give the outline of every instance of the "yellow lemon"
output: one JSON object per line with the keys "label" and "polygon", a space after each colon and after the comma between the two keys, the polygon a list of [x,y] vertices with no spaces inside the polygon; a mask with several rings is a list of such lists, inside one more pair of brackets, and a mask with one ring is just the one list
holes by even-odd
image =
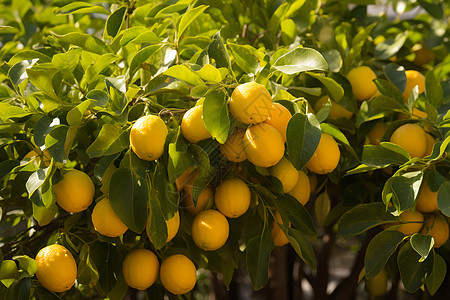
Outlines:
{"label": "yellow lemon", "polygon": [[330,99],[331,98],[327,95],[323,95],[317,102],[314,109],[317,112],[326,104],[329,99],[331,103],[331,106],[328,118],[331,120],[335,120],[340,118],[351,119],[353,115],[353,113],[345,108],[339,104]]}
{"label": "yellow lemon", "polygon": [[285,148],[283,139],[279,131],[270,125],[262,123],[248,127],[244,137],[244,149],[248,159],[252,163],[257,166],[264,167],[270,167],[278,163],[284,155]]}
{"label": "yellow lemon", "polygon": [[47,289],[54,292],[62,292],[70,289],[73,285],[77,276],[77,266],[75,260],[69,250],[63,246],[55,244],[44,247],[40,250],[35,258],[37,265],[37,270],[36,275],[39,282]]}
{"label": "yellow lemon", "polygon": [[424,217],[422,213],[416,210],[413,214],[410,210],[402,212],[399,216],[402,225],[396,229],[401,232],[405,235],[411,235],[420,231],[423,225],[424,219]]}
{"label": "yellow lemon", "polygon": [[114,211],[108,199],[104,198],[96,204],[94,208],[91,216],[94,227],[96,231],[103,235],[110,237],[116,237],[122,235],[129,229],[121,220]]}
{"label": "yellow lemon", "polygon": [[374,277],[370,279],[366,279],[365,282],[366,287],[372,297],[377,298],[383,296],[386,292],[387,290],[388,278],[386,271],[384,269]]}
{"label": "yellow lemon", "polygon": [[262,85],[255,82],[248,82],[238,86],[234,89],[229,102],[230,111],[234,118],[240,122],[247,124],[256,124],[265,121],[269,116],[272,105],[272,100],[269,91]]}
{"label": "yellow lemon", "polygon": [[437,200],[438,192],[439,191],[433,192],[431,191],[426,181],[422,183],[421,189],[416,201],[416,209],[423,213],[428,213],[432,212],[440,210],[439,209]]}
{"label": "yellow lemon", "polygon": [[415,65],[420,66],[426,65],[434,60],[434,56],[433,52],[429,49],[422,43],[417,43],[412,47],[412,51],[415,55],[413,62]]}
{"label": "yellow lemon", "polygon": [[434,248],[439,248],[446,243],[449,237],[449,227],[445,217],[438,215],[431,215],[427,220],[427,226],[424,227],[422,231],[423,234],[427,234],[427,233],[433,237],[434,241]]}
{"label": "yellow lemon", "polygon": [[196,268],[194,264],[189,258],[185,256],[180,254],[176,254],[168,257],[162,262],[160,270],[160,278],[162,283],[166,290],[175,295],[179,295],[187,293],[193,289],[196,283],[197,277],[196,272]]}
{"label": "yellow lemon", "polygon": [[306,166],[309,170],[317,174],[327,174],[332,172],[337,166],[339,162],[340,156],[340,152],[339,147],[337,143],[332,136],[322,132],[320,141],[312,157],[308,162]]}
{"label": "yellow lemon", "polygon": [[238,178],[231,178],[226,180],[225,180],[218,185],[215,191],[214,200],[216,207],[221,213],[227,217],[232,218],[236,218],[244,214],[248,209],[250,205],[251,199],[251,193],[249,188],[247,184],[242,180]]}
{"label": "yellow lemon", "polygon": [[175,183],[178,191],[179,193],[182,189],[183,191],[184,186],[191,176],[192,176],[193,172],[192,168],[189,167],[189,168],[184,171],[182,175],[175,180]]}
{"label": "yellow lemon", "polygon": [[247,159],[244,149],[243,139],[245,134],[245,130],[240,128],[236,128],[233,132],[227,139],[225,143],[220,145],[220,150],[226,159],[233,162],[239,162],[243,161]]}
{"label": "yellow lemon", "polygon": [[306,205],[306,204],[309,200],[311,192],[310,190],[310,186],[309,177],[302,171],[298,171],[298,179],[294,187],[293,188],[289,193],[291,195],[295,197],[302,205]]}
{"label": "yellow lemon", "polygon": [[423,93],[425,90],[425,76],[419,72],[414,70],[406,70],[405,73],[407,80],[405,89],[403,92],[403,97],[406,103],[407,101],[408,103],[408,99],[412,90],[415,86],[418,86],[419,94]]}
{"label": "yellow lemon", "polygon": [[94,197],[95,191],[95,187],[92,181],[87,174],[81,171],[77,170],[71,170],[63,175],[64,179],[54,186],[54,191],[56,194],[56,202],[65,210],[69,212],[76,213],[80,212],[87,209],[92,202]]}
{"label": "yellow lemon", "polygon": [[433,136],[432,136],[428,133],[426,133],[427,147],[427,148],[425,152],[424,157],[431,155],[432,153],[435,142],[436,142]]}
{"label": "yellow lemon", "polygon": [[[167,236],[166,243],[170,242],[175,236],[177,233],[179,229],[180,223],[180,218],[178,210],[174,215],[173,217],[168,220],[164,221],[166,222],[167,232]],[[149,217],[147,221],[146,232],[149,239],[151,241],[150,235],[149,232],[150,221],[151,219],[149,214]]]}
{"label": "yellow lemon", "polygon": [[283,186],[284,193],[287,193],[293,189],[297,182],[298,178],[298,172],[292,164],[287,158],[283,157],[276,165],[270,168],[270,174],[280,180]]}
{"label": "yellow lemon", "polygon": [[427,148],[427,139],[425,130],[419,125],[415,124],[408,123],[401,126],[396,129],[393,133],[389,141],[398,145],[408,152],[412,158],[417,157],[421,158],[425,155]]}
{"label": "yellow lemon", "polygon": [[211,135],[206,128],[203,119],[203,105],[198,105],[189,109],[184,115],[182,119],[181,126],[181,131],[183,135],[188,141],[192,143],[196,143],[202,140],[207,139],[211,137]]}
{"label": "yellow lemon", "polygon": [[353,69],[347,74],[347,78],[351,85],[352,89],[354,95],[356,100],[361,101],[367,100],[372,97],[377,93],[377,89],[376,85],[373,80],[377,78],[376,75],[370,67],[366,66],[360,66]]}
{"label": "yellow lemon", "polygon": [[186,193],[184,198],[184,202],[185,206],[191,215],[195,216],[200,212],[209,207],[212,206],[212,201],[214,194],[214,190],[210,187],[208,186],[199,194],[198,199],[196,205],[194,205],[192,194],[192,192],[188,192],[186,188]]}
{"label": "yellow lemon", "polygon": [[290,112],[286,107],[279,103],[273,103],[270,112],[269,117],[263,122],[270,125],[279,131],[282,137],[284,142],[286,142],[286,132],[289,121],[292,116]]}
{"label": "yellow lemon", "polygon": [[139,118],[133,125],[130,132],[130,142],[132,149],[137,156],[143,160],[152,161],[158,159],[163,154],[165,142],[167,136],[168,130],[163,120],[159,116],[151,115],[147,115]]}
{"label": "yellow lemon", "polygon": [[271,231],[272,236],[273,240],[275,246],[279,246],[277,247],[283,246],[289,243],[289,241],[286,235],[282,229],[280,227],[277,222],[277,221],[282,224],[283,224],[281,216],[277,210],[275,213],[275,217],[276,221],[273,222],[273,227]]}
{"label": "yellow lemon", "polygon": [[226,242],[228,238],[229,232],[229,226],[228,222],[226,218],[223,214],[216,210],[211,209],[207,209],[199,213],[195,218],[192,224],[192,238],[196,245],[200,248],[207,251],[211,251],[216,250],[223,246]]}
{"label": "yellow lemon", "polygon": [[370,144],[375,145],[379,145],[386,130],[388,126],[383,122],[377,122],[367,136],[368,136]]}
{"label": "yellow lemon", "polygon": [[145,249],[137,249],[130,252],[125,258],[123,262],[122,269],[123,274],[125,281],[127,285],[133,288],[140,290],[144,290],[150,287],[156,280],[158,275],[159,269],[159,262],[156,256],[152,251]]}

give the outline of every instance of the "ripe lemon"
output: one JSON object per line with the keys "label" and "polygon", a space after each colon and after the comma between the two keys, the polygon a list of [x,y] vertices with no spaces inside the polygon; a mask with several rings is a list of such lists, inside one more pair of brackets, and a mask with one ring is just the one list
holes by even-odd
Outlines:
{"label": "ripe lemon", "polygon": [[[179,229],[180,223],[180,218],[178,210],[174,215],[173,217],[168,220],[164,221],[166,222],[167,232],[167,236],[166,243],[170,242],[175,236],[177,233]],[[149,229],[151,217],[150,218],[150,214],[149,217],[147,221],[146,232],[149,239],[151,242],[151,238],[149,233]]]}
{"label": "ripe lemon", "polygon": [[197,277],[196,272],[196,268],[194,264],[189,258],[185,256],[180,254],[176,254],[168,257],[162,262],[160,270],[160,278],[162,283],[166,290],[173,294],[178,295],[184,294],[192,290],[196,283]]}
{"label": "ripe lemon", "polygon": [[367,136],[369,139],[370,144],[375,145],[379,145],[386,130],[388,126],[383,122],[377,122]]}
{"label": "ripe lemon", "polygon": [[198,105],[189,109],[184,115],[182,119],[181,126],[181,131],[183,135],[188,141],[192,143],[196,143],[202,140],[207,139],[211,137],[211,135],[206,128],[203,119],[203,105]]}
{"label": "ripe lemon", "polygon": [[314,193],[316,190],[318,186],[318,182],[317,177],[315,173],[311,173],[308,175],[310,186],[310,193]]}
{"label": "ripe lemon", "polygon": [[44,247],[40,250],[35,258],[37,265],[37,270],[36,275],[39,282],[47,289],[54,292],[62,292],[70,289],[73,285],[77,276],[77,266],[75,260],[69,250],[63,246],[55,244]]}
{"label": "ripe lemon", "polygon": [[208,186],[199,194],[198,199],[196,205],[194,205],[192,194],[192,192],[188,192],[186,188],[186,193],[184,198],[184,202],[185,206],[191,215],[195,216],[203,210],[212,206],[212,201],[214,194],[214,190],[210,187]]}
{"label": "ripe lemon", "polygon": [[415,86],[418,86],[419,94],[423,93],[425,90],[425,76],[419,72],[414,70],[406,70],[405,73],[407,80],[405,89],[403,92],[403,97],[406,103],[407,101],[408,103],[408,99],[412,90]]}
{"label": "ripe lemon", "polygon": [[145,249],[137,249],[130,252],[125,258],[123,262],[122,269],[123,275],[126,282],[130,287],[140,290],[144,290],[150,287],[156,280],[158,275],[159,269],[159,264],[158,260],[156,256],[152,251]]}
{"label": "ripe lemon", "polygon": [[285,148],[283,139],[280,133],[273,126],[263,123],[253,125],[247,128],[244,138],[244,149],[248,159],[252,163],[257,166],[264,167],[270,167],[278,163],[284,155]]}
{"label": "ripe lemon", "polygon": [[317,174],[327,174],[332,172],[337,166],[339,162],[340,156],[340,152],[339,147],[337,143],[332,136],[322,132],[321,137],[319,144],[310,160],[306,165],[309,170]]}
{"label": "ripe lemon", "polygon": [[423,234],[427,234],[431,235],[434,239],[434,248],[439,248],[446,243],[449,237],[449,227],[445,217],[438,215],[431,215],[427,220],[427,226],[424,227],[422,231]]}
{"label": "ripe lemon", "polygon": [[317,102],[314,108],[314,109],[317,113],[327,102],[329,98],[331,105],[330,111],[328,117],[331,120],[335,120],[340,118],[351,119],[353,115],[353,113],[345,108],[339,104],[330,99],[331,98],[327,95],[323,95]]}
{"label": "ripe lemon", "polygon": [[426,181],[422,184],[421,189],[416,201],[416,209],[423,213],[428,213],[436,211],[440,210],[439,209],[437,201],[438,191],[436,192],[432,192],[429,187]]}
{"label": "ripe lemon", "polygon": [[232,218],[236,218],[244,214],[248,209],[250,205],[251,199],[251,193],[249,188],[247,184],[242,180],[238,178],[231,178],[226,180],[225,180],[218,185],[215,191],[214,200],[216,207],[221,213],[227,217]]}
{"label": "ripe lemon", "polygon": [[280,227],[277,222],[277,221],[282,224],[283,224],[281,216],[277,210],[275,213],[275,217],[276,221],[273,222],[273,227],[271,231],[272,237],[273,237],[273,241],[275,246],[283,246],[289,243],[289,241],[286,235],[282,229]]}
{"label": "ripe lemon", "polygon": [[89,176],[83,172],[78,170],[71,170],[63,175],[64,179],[54,186],[54,191],[56,194],[56,202],[65,210],[69,212],[76,213],[80,212],[87,209],[92,202],[94,197],[95,192],[95,188],[93,183]]}
{"label": "ripe lemon", "polygon": [[401,126],[396,129],[393,133],[389,141],[398,145],[404,149],[409,153],[412,158],[417,157],[421,158],[425,155],[427,148],[427,143],[426,132],[420,125],[408,123]]}
{"label": "ripe lemon", "polygon": [[286,142],[286,132],[289,121],[292,116],[290,112],[286,107],[279,103],[273,103],[270,112],[269,117],[263,122],[270,125],[279,131],[282,137],[284,142]]}
{"label": "ripe lemon", "polygon": [[207,251],[211,251],[216,250],[223,246],[226,242],[228,238],[229,232],[229,226],[228,222],[226,218],[223,214],[216,210],[211,209],[207,209],[199,213],[195,218],[192,224],[192,238],[197,246],[202,249]]}
{"label": "ripe lemon", "polygon": [[128,227],[124,224],[114,211],[108,199],[104,198],[96,204],[94,208],[91,216],[94,227],[96,231],[103,235],[110,237],[115,237],[119,236],[123,234],[127,231]]}
{"label": "ripe lemon", "polygon": [[433,136],[432,136],[428,133],[426,133],[427,147],[427,148],[425,152],[424,157],[431,155],[432,153],[435,142],[436,142]]}
{"label": "ripe lemon", "polygon": [[179,193],[182,189],[183,191],[184,186],[190,177],[192,176],[193,172],[192,168],[189,167],[189,168],[184,171],[182,175],[175,180],[175,183],[178,191]]}
{"label": "ripe lemon", "polygon": [[386,293],[387,289],[388,280],[388,276],[385,270],[384,269],[374,277],[370,279],[365,279],[365,283],[366,287],[370,294],[373,298],[377,298],[382,296]]}
{"label": "ripe lemon", "polygon": [[302,205],[307,205],[305,204],[309,201],[311,190],[310,191],[310,186],[309,177],[302,171],[298,171],[298,179],[294,187],[293,188],[289,193],[291,195],[295,197]]}
{"label": "ripe lemon", "polygon": [[412,235],[412,234],[420,232],[421,229],[423,225],[424,219],[424,217],[422,213],[416,210],[413,214],[410,210],[402,212],[399,216],[402,225],[396,229],[401,232],[405,235]]}
{"label": "ripe lemon", "polygon": [[43,165],[44,167],[48,167],[50,164],[51,160],[51,156],[49,152],[45,149],[41,152],[39,148],[37,146],[36,149],[29,152],[24,156],[24,159],[28,158],[32,158],[36,157],[35,160],[38,165],[40,165],[41,159],[42,156],[43,158]]}
{"label": "ripe lemon", "polygon": [[287,158],[283,157],[276,165],[270,168],[270,174],[280,180],[283,186],[284,193],[288,193],[293,189],[297,182],[298,178],[298,172],[292,164]]}
{"label": "ripe lemon", "polygon": [[272,100],[269,91],[262,85],[255,82],[249,82],[237,86],[234,90],[229,101],[229,106],[231,114],[240,122],[247,124],[255,124],[260,123],[267,119],[269,116],[272,105]]}
{"label": "ripe lemon", "polygon": [[130,132],[130,143],[133,151],[138,157],[144,160],[151,161],[158,159],[163,154],[165,142],[167,136],[168,130],[163,120],[159,116],[151,115],[147,115],[139,118],[134,124]]}
{"label": "ripe lemon", "polygon": [[370,67],[366,66],[360,66],[353,69],[347,74],[347,78],[351,85],[352,89],[354,95],[356,100],[361,101],[367,100],[375,95],[378,91],[376,86],[373,80],[377,78],[376,74],[373,71]]}
{"label": "ripe lemon", "polygon": [[429,50],[426,46],[421,43],[418,43],[413,46],[411,50],[415,55],[415,59],[414,57],[413,63],[418,66],[422,66],[429,63],[433,61],[434,57],[434,56],[433,52]]}
{"label": "ripe lemon", "polygon": [[245,134],[245,130],[240,128],[236,128],[233,132],[227,139],[225,143],[220,145],[220,150],[226,159],[233,162],[239,162],[243,161],[247,159],[244,149],[243,139]]}

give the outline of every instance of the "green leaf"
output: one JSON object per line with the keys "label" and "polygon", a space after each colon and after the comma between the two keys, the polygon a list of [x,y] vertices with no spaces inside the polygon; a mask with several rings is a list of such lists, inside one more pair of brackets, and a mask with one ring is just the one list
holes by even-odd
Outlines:
{"label": "green leaf", "polygon": [[[404,101],[402,93],[394,84],[389,81],[379,78],[378,78],[374,80],[374,81],[377,87],[378,91],[386,97],[394,99],[396,102],[396,106],[400,108],[407,109],[407,105]],[[395,104],[390,104],[393,105]]]}
{"label": "green leaf", "polygon": [[24,60],[19,62],[9,69],[11,70],[8,71],[8,75],[13,85],[17,86],[21,83],[26,79],[28,78],[28,74],[27,74],[26,70],[32,67],[38,60],[39,59],[35,59],[31,60]]}
{"label": "green leaf", "polygon": [[109,13],[104,7],[91,4],[92,3],[84,2],[80,2],[76,2],[70,3],[56,10],[55,13],[59,15],[83,14],[88,14],[95,13],[108,15]]}
{"label": "green leaf", "polygon": [[320,74],[316,74],[311,72],[307,72],[308,75],[318,80],[324,85],[332,99],[337,102],[344,96],[344,90],[341,85],[336,82],[335,80],[329,77],[325,77],[324,75]]}
{"label": "green leaf", "polygon": [[101,55],[99,58],[96,59],[94,64],[91,65],[86,69],[84,79],[90,84],[94,82],[99,80],[98,75],[106,68],[115,62],[121,59],[120,58],[120,57],[116,55],[109,53]]}
{"label": "green leaf", "polygon": [[447,265],[445,260],[438,254],[434,252],[433,268],[432,269],[431,273],[428,277],[426,281],[426,286],[430,294],[433,296],[436,292],[443,282],[446,276],[447,270]]}
{"label": "green leaf", "polygon": [[369,229],[382,224],[398,221],[398,218],[394,216],[386,210],[386,206],[382,203],[378,202],[362,204],[356,206],[345,213],[340,219],[338,223],[338,234],[342,236],[347,239],[357,235]]}
{"label": "green leaf", "polygon": [[227,96],[222,89],[216,89],[208,92],[204,100],[203,105],[203,121],[207,130],[209,131],[213,138],[215,138],[220,144],[224,144],[227,139],[230,126],[230,121],[228,116],[227,103]]}
{"label": "green leaf", "polygon": [[137,53],[136,53],[132,59],[130,64],[129,71],[130,76],[134,75],[135,72],[139,69],[141,65],[147,61],[151,56],[163,47],[164,46],[158,45],[151,45],[142,49]]}
{"label": "green leaf", "polygon": [[110,37],[114,38],[119,32],[125,20],[127,10],[127,6],[122,6],[117,9],[110,15],[106,21],[105,29],[104,34],[104,38],[109,37]]}
{"label": "green leaf", "polygon": [[32,276],[36,273],[37,269],[37,264],[35,260],[26,255],[22,255],[20,256],[16,256],[15,255],[14,260],[18,261],[20,269],[26,272],[31,276]]}
{"label": "green leaf", "polygon": [[416,198],[419,192],[423,177],[423,174],[420,170],[415,172],[411,172],[405,173],[400,176],[395,176],[391,177],[390,183],[390,187],[395,196],[399,203],[400,212],[401,211],[409,210],[413,205]]}
{"label": "green leaf", "polygon": [[84,50],[95,53],[99,54],[112,53],[112,51],[109,46],[108,46],[101,40],[93,35],[85,33],[72,32],[64,35],[59,35],[55,33],[52,34],[57,38],[57,40],[64,43],[75,45],[79,47]]}
{"label": "green leaf", "polygon": [[190,167],[193,160],[193,156],[191,152],[187,152],[188,144],[184,138],[181,133],[181,129],[179,128],[176,141],[174,143],[170,143],[168,147],[169,160],[167,170],[170,182],[174,182],[188,167]]}
{"label": "green leaf", "polygon": [[323,133],[327,133],[333,137],[338,141],[343,144],[346,149],[358,160],[359,160],[359,158],[351,145],[346,137],[335,125],[327,123],[321,123],[320,126]]}
{"label": "green leaf", "polygon": [[425,235],[418,233],[416,233],[412,235],[410,239],[410,243],[413,249],[421,256],[420,261],[421,262],[428,258],[429,252],[433,249],[434,241],[431,235]]}
{"label": "green leaf", "polygon": [[396,86],[399,91],[405,91],[407,79],[405,73],[405,68],[402,66],[397,65],[392,63],[390,63],[383,67],[383,69],[384,73],[389,80]]}
{"label": "green leaf", "polygon": [[0,281],[8,288],[13,282],[15,280],[19,277],[19,274],[18,269],[16,263],[12,260],[3,260],[1,264],[0,273]]}
{"label": "green leaf", "polygon": [[79,256],[80,260],[78,264],[78,269],[77,280],[79,283],[87,285],[92,287],[96,285],[99,279],[100,275],[97,268],[92,259],[90,246],[87,244],[83,244]]}
{"label": "green leaf", "polygon": [[5,299],[10,300],[26,300],[30,299],[31,293],[31,278],[27,277],[26,277],[15,281],[11,284],[6,294]]}
{"label": "green leaf", "polygon": [[441,211],[448,217],[450,216],[450,181],[445,181],[447,182],[442,183],[439,190],[437,198],[438,206]]}
{"label": "green leaf", "polygon": [[65,163],[67,159],[68,154],[65,148],[66,139],[69,129],[69,127],[65,125],[58,125],[53,128],[45,137],[45,145],[52,158],[56,161],[61,163]]}
{"label": "green leaf", "polygon": [[32,60],[36,62],[39,61],[39,63],[42,63],[51,62],[52,59],[48,56],[43,53],[33,50],[22,49],[22,50],[18,52],[8,61],[8,65],[14,65],[25,60]]}
{"label": "green leaf", "polygon": [[20,162],[17,160],[6,160],[2,162],[0,162],[0,181],[7,175],[16,167],[20,165]]}
{"label": "green leaf", "polygon": [[[41,187],[44,182],[45,181],[48,174],[48,170],[51,168],[48,168],[44,169],[39,169],[32,173],[28,179],[26,183],[26,186],[29,197],[40,187]],[[44,205],[41,203],[35,203],[36,205],[40,206]]]}
{"label": "green leaf", "polygon": [[395,251],[404,238],[404,234],[398,231],[394,230],[385,230],[376,235],[369,243],[365,255],[365,261],[366,279],[374,278],[380,272],[381,272],[391,256]]}
{"label": "green leaf", "polygon": [[99,134],[94,142],[86,149],[86,153],[92,158],[114,154],[120,152],[129,147],[129,131],[125,131],[119,126],[110,124],[106,124],[102,126]]}
{"label": "green leaf", "polygon": [[375,46],[374,57],[381,60],[386,60],[390,58],[396,54],[404,44],[408,38],[409,32],[405,31],[407,32],[402,32],[399,34],[393,39],[387,39],[384,41],[380,43]]}
{"label": "green leaf", "polygon": [[153,44],[160,43],[161,41],[156,35],[154,32],[145,27],[139,26],[132,26],[134,27],[128,29],[124,31],[122,37],[120,41],[120,45],[122,46],[126,46],[130,42],[138,44]]}
{"label": "green leaf", "polygon": [[180,80],[182,80],[190,84],[195,85],[203,85],[204,83],[200,76],[186,66],[184,65],[174,65],[164,72],[164,75],[171,76]]}
{"label": "green leaf", "polygon": [[210,6],[206,5],[201,5],[191,9],[190,9],[182,15],[179,18],[177,29],[178,40],[181,40],[181,38],[184,32],[189,25],[198,17],[202,14],[204,10],[205,10]]}
{"label": "green leaf", "polygon": [[127,168],[118,168],[113,174],[111,178],[109,190],[109,197],[111,205],[115,212],[125,225],[131,230],[139,234],[145,229],[147,218],[147,214],[149,191],[148,185],[146,180],[145,173],[141,171],[134,171]]}
{"label": "green leaf", "polygon": [[45,65],[34,65],[33,68],[26,70],[29,81],[47,95],[51,97],[52,99],[59,100],[59,93],[62,76],[61,72],[53,66]]}
{"label": "green leaf", "polygon": [[364,145],[362,157],[362,163],[366,165],[375,167],[382,168],[386,167],[390,165],[401,165],[407,162],[409,158],[394,151],[392,151],[384,147],[373,145]]}
{"label": "green leaf", "polygon": [[418,3],[432,16],[437,19],[441,19],[444,17],[445,5],[445,1],[434,2],[430,1],[422,0],[418,0]]}
{"label": "green leaf", "polygon": [[440,83],[437,79],[436,76],[433,71],[431,71],[426,73],[425,82],[425,94],[427,99],[434,107],[438,108],[442,106],[443,102],[444,95],[443,90]]}
{"label": "green leaf", "polygon": [[69,111],[66,116],[66,119],[69,125],[73,126],[78,125],[80,124],[83,118],[84,114],[90,107],[94,102],[94,100],[85,100]]}
{"label": "green leaf", "polygon": [[[155,192],[159,200],[159,206],[165,220],[171,219],[178,210],[179,195],[175,183],[169,182],[168,177],[165,166],[161,165],[158,165],[155,171],[152,182],[152,187],[151,185],[152,192]],[[155,201],[157,199],[151,198],[151,201]]]}
{"label": "green leaf", "polygon": [[425,261],[419,262],[421,257],[412,247],[410,243],[405,243],[403,247],[400,250],[397,259],[398,266],[403,284],[407,292],[412,293],[416,292],[425,282],[432,270],[434,261],[434,255],[430,255]]}
{"label": "green leaf", "polygon": [[309,48],[296,48],[280,57],[274,62],[273,67],[277,70],[282,72],[282,73],[291,75],[306,71],[328,71],[328,65],[326,61],[321,54],[317,51],[313,49]]}
{"label": "green leaf", "polygon": [[227,51],[222,39],[219,31],[213,36],[213,40],[209,46],[208,49],[208,53],[210,57],[210,58],[214,59],[216,64],[216,68],[220,68],[223,67],[229,69],[231,69],[231,65],[230,58]]}
{"label": "green leaf", "polygon": [[37,121],[34,127],[34,134],[33,138],[36,145],[40,147],[44,145],[45,143],[45,139],[46,135],[52,131],[56,126],[60,125],[60,120],[57,118],[53,118],[49,116],[45,115],[44,115]]}
{"label": "green leaf", "polygon": [[10,104],[6,102],[1,102],[0,105],[0,120],[1,118],[5,122],[11,118],[21,118],[29,115],[33,113],[27,111],[23,108],[16,106]]}
{"label": "green leaf", "polygon": [[90,100],[94,100],[94,102],[93,102],[95,106],[105,106],[108,102],[108,94],[101,90],[94,90],[96,89],[89,91],[86,96],[87,99]]}
{"label": "green leaf", "polygon": [[0,34],[14,34],[19,32],[21,31],[17,28],[10,26],[0,25]]}
{"label": "green leaf", "polygon": [[196,71],[194,71],[200,78],[207,82],[212,82],[216,83],[221,81],[223,80],[222,75],[219,69],[216,68],[210,64],[205,64],[200,70]]}
{"label": "green leaf", "polygon": [[279,194],[273,202],[282,217],[287,215],[292,225],[306,235],[315,236],[316,234],[314,223],[311,217],[306,209],[297,199],[292,196],[288,194]]}
{"label": "green leaf", "polygon": [[280,228],[287,230],[287,237],[290,243],[296,252],[300,257],[312,270],[316,270],[316,261],[315,252],[313,247],[307,236],[305,235],[299,230],[292,228],[287,228],[280,224]]}
{"label": "green leaf", "polygon": [[237,65],[247,74],[252,74],[256,75],[259,69],[260,65],[258,58],[256,57],[254,53],[257,50],[249,45],[240,45],[231,43],[227,43],[231,51],[233,57]]}
{"label": "green leaf", "polygon": [[298,113],[292,116],[288,124],[286,133],[287,141],[287,150],[291,162],[297,170],[302,170],[313,155],[320,141],[321,133],[320,125],[315,116],[311,113],[306,115]]}

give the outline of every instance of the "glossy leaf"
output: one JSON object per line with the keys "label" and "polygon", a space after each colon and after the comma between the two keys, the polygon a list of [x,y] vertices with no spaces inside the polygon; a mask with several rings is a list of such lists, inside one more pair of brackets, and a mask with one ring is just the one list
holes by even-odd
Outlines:
{"label": "glossy leaf", "polygon": [[447,270],[447,265],[443,257],[438,254],[439,253],[434,252],[433,258],[434,256],[433,267],[431,273],[428,277],[426,281],[426,285],[427,289],[432,296],[435,294],[443,282],[446,276]]}
{"label": "glossy leaf", "polygon": [[114,154],[120,152],[129,146],[129,132],[123,130],[120,126],[109,124],[105,124],[101,129],[99,134],[95,140],[86,150],[86,152],[91,158],[94,157],[104,156]]}
{"label": "glossy leaf", "polygon": [[323,71],[328,71],[328,65],[322,55],[317,51],[313,49],[309,48],[296,48],[287,53],[276,60],[273,65],[273,68],[286,74],[295,74],[306,71],[312,71],[316,70]]}
{"label": "glossy leaf", "polygon": [[433,267],[434,256],[430,255],[426,260],[420,262],[420,256],[412,247],[410,243],[406,243],[400,250],[397,259],[398,266],[403,284],[407,292],[412,293],[416,292],[425,282],[427,278],[431,272]]}
{"label": "glossy leaf", "polygon": [[230,127],[230,121],[228,116],[227,103],[227,96],[223,90],[213,90],[208,93],[205,98],[203,104],[203,120],[206,128],[210,133],[219,143],[223,144],[227,140],[228,134]]}

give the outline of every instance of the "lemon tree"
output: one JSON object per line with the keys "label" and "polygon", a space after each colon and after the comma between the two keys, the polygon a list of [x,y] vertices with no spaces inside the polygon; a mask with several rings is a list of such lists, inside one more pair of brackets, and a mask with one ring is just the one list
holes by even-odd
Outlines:
{"label": "lemon tree", "polygon": [[[374,297],[412,293],[424,298],[447,299],[449,254],[450,180],[449,153],[450,101],[449,1],[384,1],[383,7],[371,0],[245,1],[70,1],[10,0],[0,3],[0,297],[10,299],[204,299],[211,293],[235,299],[240,291],[257,290],[265,296],[290,299],[308,285],[315,299],[354,299],[368,292]],[[338,261],[343,271],[331,268]]]}

